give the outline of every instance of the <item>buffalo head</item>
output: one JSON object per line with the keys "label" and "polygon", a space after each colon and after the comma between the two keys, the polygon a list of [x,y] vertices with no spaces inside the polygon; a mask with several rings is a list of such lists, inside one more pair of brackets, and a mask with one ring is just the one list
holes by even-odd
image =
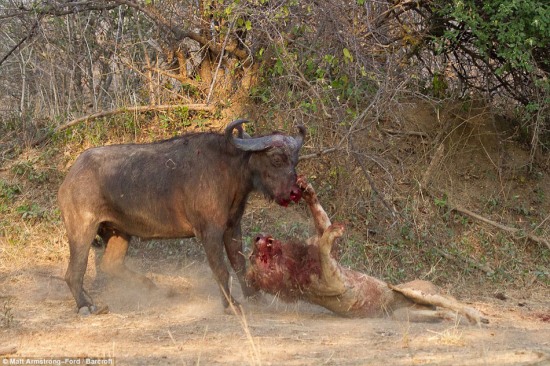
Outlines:
{"label": "buffalo head", "polygon": [[[225,132],[226,138],[238,149],[252,153],[249,159],[249,165],[253,178],[253,182],[255,189],[261,192],[268,198],[276,201],[279,205],[287,206],[291,200],[296,202],[300,200],[301,196],[301,191],[296,183],[297,177],[295,169],[298,159],[299,151],[303,143],[305,136],[305,128],[298,125],[299,135],[294,137],[281,134],[274,134],[262,137],[248,138],[242,138],[242,124],[247,120],[235,120],[226,127]],[[233,129],[239,130],[239,136],[233,136]]]}

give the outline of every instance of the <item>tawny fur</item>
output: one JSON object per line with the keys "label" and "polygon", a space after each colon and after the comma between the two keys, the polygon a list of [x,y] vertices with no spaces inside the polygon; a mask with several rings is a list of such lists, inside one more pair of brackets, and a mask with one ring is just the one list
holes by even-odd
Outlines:
{"label": "tawny fur", "polygon": [[272,294],[280,296],[283,300],[290,301],[299,299],[320,305],[340,315],[348,317],[378,317],[388,315],[396,318],[414,321],[438,321],[443,319],[458,320],[462,315],[472,323],[487,322],[478,311],[459,302],[451,296],[441,294],[435,285],[427,281],[417,280],[395,286],[378,279],[342,266],[331,256],[331,250],[336,239],[342,236],[344,229],[343,225],[333,224],[319,202],[313,187],[301,176],[297,182],[303,192],[303,196],[312,214],[317,234],[303,242],[284,243],[269,236],[259,235],[255,241],[247,277],[252,286]]}

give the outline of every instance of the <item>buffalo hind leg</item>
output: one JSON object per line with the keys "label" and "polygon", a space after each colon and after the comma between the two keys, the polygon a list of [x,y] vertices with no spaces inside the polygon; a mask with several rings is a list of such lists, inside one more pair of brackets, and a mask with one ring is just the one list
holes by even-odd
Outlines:
{"label": "buffalo hind leg", "polygon": [[78,313],[85,315],[91,313],[95,313],[97,309],[93,303],[93,301],[83,288],[83,280],[87,267],[89,251],[93,240],[96,234],[96,227],[91,225],[83,230],[68,230],[70,254],[69,264],[65,276],[65,280],[76,302]]}
{"label": "buffalo hind leg", "polygon": [[114,229],[106,228],[100,228],[99,233],[103,240],[106,244],[106,248],[101,261],[100,267],[102,271],[106,273],[109,277],[121,279],[127,282],[134,283],[140,286],[143,286],[151,290],[156,288],[155,284],[145,276],[134,272],[127,268],[124,262],[127,252],[130,238],[131,237]]}
{"label": "buffalo hind leg", "polygon": [[240,223],[232,228],[226,230],[223,239],[227,255],[231,265],[238,279],[244,296],[247,297],[252,297],[258,292],[254,287],[249,286],[246,280],[246,259],[242,251],[242,237]]}

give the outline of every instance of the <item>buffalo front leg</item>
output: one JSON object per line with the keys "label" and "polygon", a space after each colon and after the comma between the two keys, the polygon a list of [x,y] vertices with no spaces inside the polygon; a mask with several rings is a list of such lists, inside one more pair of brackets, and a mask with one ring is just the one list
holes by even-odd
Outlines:
{"label": "buffalo front leg", "polygon": [[155,289],[156,287],[152,281],[143,275],[134,272],[127,268],[124,262],[127,253],[130,237],[130,236],[113,229],[101,231],[100,235],[106,244],[106,248],[101,262],[100,269],[112,278],[118,278],[131,283],[135,283],[140,286],[144,286],[149,289]]}
{"label": "buffalo front leg", "polygon": [[233,227],[226,230],[223,239],[226,252],[231,265],[238,279],[244,296],[246,297],[250,297],[256,294],[257,290],[250,286],[248,284],[246,280],[246,259],[242,251],[242,236],[240,223],[239,223]]}
{"label": "buffalo front leg", "polygon": [[239,303],[232,297],[229,285],[229,273],[226,265],[224,261],[223,238],[224,234],[213,229],[197,235],[201,241],[203,245],[209,265],[220,288],[222,303],[226,312],[230,313],[230,301],[235,307],[239,312]]}

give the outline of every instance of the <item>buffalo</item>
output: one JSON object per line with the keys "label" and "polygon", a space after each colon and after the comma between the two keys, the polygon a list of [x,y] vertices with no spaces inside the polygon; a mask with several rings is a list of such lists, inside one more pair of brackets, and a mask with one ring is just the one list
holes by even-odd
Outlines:
{"label": "buffalo", "polygon": [[283,206],[300,199],[301,191],[297,185],[296,166],[300,149],[305,137],[305,127],[298,126],[299,134],[295,137],[279,133],[258,137],[243,136],[242,125],[247,120],[236,120],[227,125],[223,134],[211,132],[190,133],[167,140],[144,144],[126,144],[97,147],[86,150],[77,158],[59,189],[58,202],[67,233],[70,251],[70,259],[65,278],[75,300],[79,313],[86,314],[99,311],[83,287],[83,279],[86,269],[90,247],[98,234],[107,245],[100,266],[108,275],[155,287],[148,278],[130,271],[124,264],[129,242],[132,236],[148,239],[160,239],[197,237],[204,247],[208,262],[222,293],[222,302],[226,311],[231,303],[238,304],[230,294],[228,269],[224,261],[223,247],[240,283],[244,296],[253,296],[256,290],[247,284],[245,277],[246,262],[242,252],[241,220],[249,194],[256,191]]}

